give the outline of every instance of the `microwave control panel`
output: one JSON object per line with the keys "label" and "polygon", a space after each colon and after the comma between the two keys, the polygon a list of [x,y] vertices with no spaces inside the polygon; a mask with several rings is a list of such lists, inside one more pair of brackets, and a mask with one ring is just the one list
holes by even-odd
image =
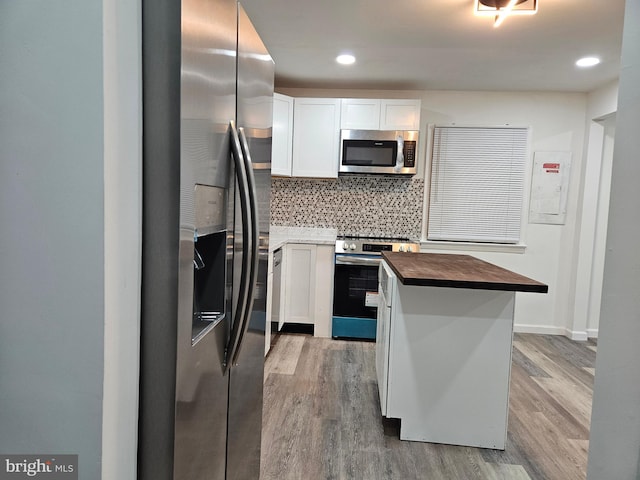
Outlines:
{"label": "microwave control panel", "polygon": [[415,167],[415,159],[416,145],[416,141],[404,141],[404,167]]}

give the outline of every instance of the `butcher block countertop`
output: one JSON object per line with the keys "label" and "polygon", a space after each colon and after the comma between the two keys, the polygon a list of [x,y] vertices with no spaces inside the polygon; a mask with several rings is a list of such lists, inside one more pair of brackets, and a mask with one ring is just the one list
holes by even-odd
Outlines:
{"label": "butcher block countertop", "polygon": [[468,255],[423,253],[389,252],[385,252],[381,254],[403,285],[448,287],[459,288],[547,293],[548,286],[532,279]]}

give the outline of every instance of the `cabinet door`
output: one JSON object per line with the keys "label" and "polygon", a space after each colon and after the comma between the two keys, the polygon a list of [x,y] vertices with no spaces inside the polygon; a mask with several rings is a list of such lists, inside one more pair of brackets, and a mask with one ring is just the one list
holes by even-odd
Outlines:
{"label": "cabinet door", "polygon": [[[266,285],[267,289],[266,310],[265,333],[265,349],[264,354],[267,355],[271,347],[271,323],[273,319],[272,314],[272,303],[273,275],[272,271],[267,273],[267,281]],[[272,254],[269,255],[269,263],[273,262],[272,261]]]}
{"label": "cabinet door", "polygon": [[338,172],[340,109],[340,99],[304,98],[294,98],[294,118],[292,172],[293,177],[337,178]]}
{"label": "cabinet door", "polygon": [[379,270],[379,280],[383,280],[381,273],[384,268],[387,272],[387,296],[384,295],[382,286],[379,282],[379,291],[377,317],[376,342],[375,363],[379,397],[382,415],[387,416],[388,381],[389,375],[390,351],[391,323],[391,303],[389,300],[395,292],[395,278],[393,273],[383,260],[380,265]]}
{"label": "cabinet door", "polygon": [[379,301],[377,317],[375,364],[376,368],[376,375],[378,383],[378,390],[381,409],[381,414],[387,417],[387,384],[388,364],[389,360],[388,353],[388,336],[390,324],[390,308],[387,304],[386,300],[383,295],[379,295]]}
{"label": "cabinet door", "polygon": [[315,283],[316,245],[290,244],[285,247],[283,263],[284,263],[285,301],[284,310],[285,322],[308,324],[314,324],[315,318]]}
{"label": "cabinet door", "polygon": [[271,172],[272,176],[291,176],[292,172],[292,155],[293,133],[293,98],[276,93],[274,93],[273,110],[272,151],[272,163]]}
{"label": "cabinet door", "polygon": [[380,122],[380,130],[418,130],[420,122],[421,99],[385,99],[381,101]]}
{"label": "cabinet door", "polygon": [[354,129],[375,130],[380,128],[380,111],[381,101],[378,99],[342,99],[341,106],[341,129]]}

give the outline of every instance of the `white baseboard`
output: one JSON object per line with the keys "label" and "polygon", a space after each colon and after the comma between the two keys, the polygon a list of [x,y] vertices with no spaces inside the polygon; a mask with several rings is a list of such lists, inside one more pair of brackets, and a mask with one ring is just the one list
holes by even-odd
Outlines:
{"label": "white baseboard", "polygon": [[515,324],[514,327],[514,332],[519,333],[528,333],[550,335],[562,335],[574,341],[586,341],[590,338],[597,337],[597,329],[582,331],[573,331],[563,327]]}
{"label": "white baseboard", "polygon": [[536,325],[514,324],[514,332],[519,333],[532,333],[536,334],[557,335],[563,335],[568,336],[566,328],[560,327],[544,326]]}
{"label": "white baseboard", "polygon": [[588,338],[598,338],[598,331],[600,331],[596,328],[597,329],[587,329],[587,334]]}

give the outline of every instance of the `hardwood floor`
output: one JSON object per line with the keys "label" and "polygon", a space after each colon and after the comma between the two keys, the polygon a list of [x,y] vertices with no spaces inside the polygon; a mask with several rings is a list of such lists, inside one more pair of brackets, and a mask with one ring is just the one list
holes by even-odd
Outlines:
{"label": "hardwood floor", "polygon": [[585,479],[596,345],[594,341],[576,343],[562,336],[516,334],[514,338],[507,448],[503,451],[445,445],[399,441],[399,421],[382,418],[380,411],[375,373],[375,343],[369,342],[322,339],[303,334],[281,334],[266,359],[265,376],[261,479],[266,480],[304,479],[309,480],[342,479],[402,479],[451,480],[455,479],[556,480]]}

